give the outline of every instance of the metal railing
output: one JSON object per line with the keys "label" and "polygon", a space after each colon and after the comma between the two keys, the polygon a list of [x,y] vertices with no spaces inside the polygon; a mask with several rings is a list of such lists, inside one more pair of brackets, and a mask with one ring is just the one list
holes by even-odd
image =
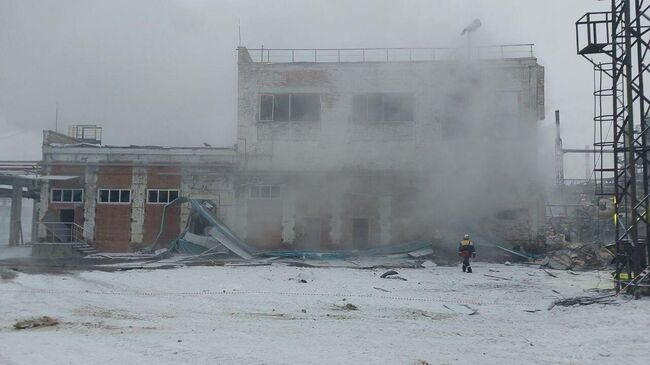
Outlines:
{"label": "metal railing", "polygon": [[84,142],[96,144],[101,144],[102,136],[102,128],[95,125],[71,125],[68,129],[68,136],[69,136]]}
{"label": "metal railing", "polygon": [[72,222],[40,222],[39,226],[43,228],[45,232],[45,239],[49,242],[73,242],[86,243],[85,233],[84,228]]}
{"label": "metal railing", "polygon": [[362,62],[408,62],[429,61],[450,60],[463,58],[478,59],[534,58],[533,44],[513,44],[511,45],[500,45],[457,48],[343,48],[301,49],[271,49],[267,48],[253,49],[248,49],[252,62],[269,63],[295,63],[299,62],[316,63],[339,63]]}

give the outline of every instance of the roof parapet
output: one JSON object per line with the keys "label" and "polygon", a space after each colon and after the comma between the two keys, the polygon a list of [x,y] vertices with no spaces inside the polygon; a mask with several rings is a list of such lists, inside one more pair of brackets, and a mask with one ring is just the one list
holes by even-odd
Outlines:
{"label": "roof parapet", "polygon": [[244,47],[238,47],[239,63],[336,63],[391,62],[408,62],[439,61],[461,59],[481,59],[479,60],[534,58],[534,44],[511,44],[507,45],[500,45],[453,48],[333,48],[311,49],[300,48],[288,49],[273,49],[269,48],[251,49]]}

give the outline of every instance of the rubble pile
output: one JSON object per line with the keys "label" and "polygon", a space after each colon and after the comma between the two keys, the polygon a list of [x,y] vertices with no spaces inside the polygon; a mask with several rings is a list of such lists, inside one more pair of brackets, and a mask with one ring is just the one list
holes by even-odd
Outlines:
{"label": "rubble pile", "polygon": [[546,256],[541,262],[541,266],[559,270],[577,270],[600,269],[606,268],[612,262],[613,255],[606,249],[596,244],[567,244],[561,249],[549,251]]}

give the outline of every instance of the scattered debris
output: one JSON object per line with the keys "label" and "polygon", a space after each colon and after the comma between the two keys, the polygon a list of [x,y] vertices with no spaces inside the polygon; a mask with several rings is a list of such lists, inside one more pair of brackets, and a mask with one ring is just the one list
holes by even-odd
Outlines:
{"label": "scattered debris", "polygon": [[389,270],[382,274],[380,277],[386,279],[394,279],[398,280],[407,281],[407,279],[400,276],[399,276],[397,271],[393,270]]}
{"label": "scattered debris", "polygon": [[533,346],[533,343],[525,337],[524,336],[520,336],[527,342],[528,342],[530,346]]}
{"label": "scattered debris", "polygon": [[355,305],[351,303],[347,303],[344,305],[334,305],[338,308],[344,310],[350,311],[354,311],[358,310],[358,307]]}
{"label": "scattered debris", "polygon": [[387,271],[380,276],[382,278],[386,278],[392,275],[398,275],[398,272],[394,270],[390,270],[388,271]]}
{"label": "scattered debris", "polygon": [[308,282],[304,279],[300,279],[299,282],[302,283],[306,283]]}
{"label": "scattered debris", "polygon": [[473,308],[468,305],[464,304],[461,305],[467,308],[472,312],[467,315],[474,315],[478,313],[478,309]]}
{"label": "scattered debris", "polygon": [[424,360],[418,360],[417,365],[430,365],[430,363]]}
{"label": "scattered debris", "polygon": [[35,318],[19,321],[14,324],[14,329],[26,329],[40,327],[54,326],[59,324],[58,320],[48,316],[43,316],[41,317]]}
{"label": "scattered debris", "polygon": [[372,288],[380,291],[385,292],[386,292],[390,293],[391,291],[378,287],[374,287]]}
{"label": "scattered debris", "polygon": [[484,275],[484,276],[492,278],[494,278],[502,280],[511,280],[511,279],[503,277],[493,275],[485,274]]}
{"label": "scattered debris", "polygon": [[425,248],[414,251],[408,253],[408,256],[412,258],[418,258],[431,257],[433,254],[433,250],[430,248]]}
{"label": "scattered debris", "polygon": [[3,269],[0,269],[0,279],[5,280],[11,280],[17,277],[17,275],[16,271]]}
{"label": "scattered debris", "polygon": [[558,278],[558,276],[546,270],[543,270],[545,273],[552,277],[557,278]]}
{"label": "scattered debris", "polygon": [[549,309],[549,310],[555,306],[562,306],[567,307],[580,305],[605,304],[618,304],[615,298],[615,294],[611,294],[607,295],[594,297],[582,296],[564,299],[559,300],[554,302],[552,306]]}
{"label": "scattered debris", "polygon": [[550,252],[547,255],[541,262],[541,266],[559,270],[571,270],[602,269],[608,266],[614,257],[609,250],[596,244],[586,244],[582,245],[572,245],[562,249]]}
{"label": "scattered debris", "polygon": [[524,312],[533,313],[539,312],[542,310],[538,309],[533,309],[535,310],[524,310]]}
{"label": "scattered debris", "polygon": [[437,264],[430,260],[427,260],[421,263],[421,265],[422,267],[427,268],[433,268],[437,266]]}

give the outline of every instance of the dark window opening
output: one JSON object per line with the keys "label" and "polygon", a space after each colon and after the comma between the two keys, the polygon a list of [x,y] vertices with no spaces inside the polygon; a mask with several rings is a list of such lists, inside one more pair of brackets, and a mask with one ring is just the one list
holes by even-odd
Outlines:
{"label": "dark window opening", "polygon": [[72,198],[73,202],[82,202],[83,197],[83,193],[82,190],[78,189],[74,189],[76,190],[73,190],[73,196]]}
{"label": "dark window opening", "polygon": [[362,94],[353,96],[353,120],[363,122],[379,122],[414,121],[414,99],[413,94],[405,93],[373,93],[371,94]]}
{"label": "dark window opening", "polygon": [[265,121],[273,121],[273,109],[274,99],[273,95],[261,95],[260,104],[260,120]]}
{"label": "dark window opening", "polygon": [[152,204],[165,204],[173,201],[178,198],[179,194],[179,190],[173,189],[148,189],[148,195],[147,203]]}
{"label": "dark window opening", "polygon": [[50,198],[52,203],[69,203],[82,202],[83,198],[83,189],[52,189]]}
{"label": "dark window opening", "polygon": [[129,203],[130,201],[130,190],[122,190],[120,196],[120,202],[123,203]]}
{"label": "dark window opening", "polygon": [[98,194],[98,198],[100,203],[131,203],[131,191],[127,189],[100,189]]}
{"label": "dark window opening", "polygon": [[149,190],[148,193],[148,202],[150,203],[154,203],[158,202],[158,190]]}
{"label": "dark window opening", "polygon": [[55,202],[61,202],[62,200],[62,190],[57,189],[52,191],[52,201]]}
{"label": "dark window opening", "polygon": [[312,93],[302,93],[298,94],[264,94],[260,96],[260,121],[293,121],[297,122],[304,121],[320,121],[321,108],[320,99],[320,94]]}

